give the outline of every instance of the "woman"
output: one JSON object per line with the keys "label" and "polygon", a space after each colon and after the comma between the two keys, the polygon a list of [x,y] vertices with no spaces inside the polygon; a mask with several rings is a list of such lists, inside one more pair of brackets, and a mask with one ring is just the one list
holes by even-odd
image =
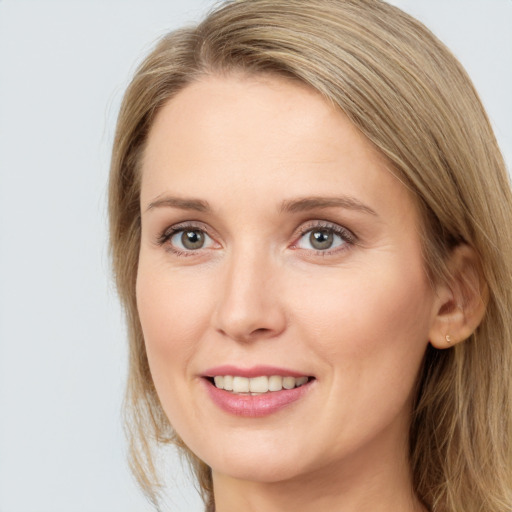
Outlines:
{"label": "woman", "polygon": [[127,91],[119,118],[111,168],[110,211],[113,259],[119,291],[127,311],[131,357],[127,404],[133,468],[146,494],[158,502],[157,446],[175,442],[193,465],[208,511],[244,510],[503,511],[511,509],[510,392],[512,202],[505,167],[481,103],[461,65],[427,29],[404,13],[379,0],[244,0],[225,3],[196,27],[173,32],[163,39],[140,67]]}

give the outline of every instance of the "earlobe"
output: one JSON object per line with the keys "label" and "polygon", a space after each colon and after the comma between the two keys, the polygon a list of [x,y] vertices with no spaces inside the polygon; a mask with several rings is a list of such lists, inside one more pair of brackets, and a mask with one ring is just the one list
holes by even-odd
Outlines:
{"label": "earlobe", "polygon": [[453,250],[447,266],[450,272],[449,281],[438,285],[436,292],[437,298],[434,311],[435,315],[429,332],[431,345],[439,349],[448,348],[469,338],[481,322],[485,313],[488,299],[488,291],[478,257],[474,249],[465,244],[461,244]]}

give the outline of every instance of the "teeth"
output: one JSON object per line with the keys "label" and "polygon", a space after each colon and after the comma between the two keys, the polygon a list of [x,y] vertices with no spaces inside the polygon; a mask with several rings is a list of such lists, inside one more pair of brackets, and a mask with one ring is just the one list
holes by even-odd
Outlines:
{"label": "teeth", "polygon": [[269,389],[268,381],[268,377],[264,376],[260,376],[262,377],[259,377],[248,379],[249,390],[252,392],[260,393],[264,393],[268,391]]}
{"label": "teeth", "polygon": [[303,376],[298,378],[286,376],[287,377],[277,376],[260,376],[252,378],[247,378],[239,376],[232,376],[228,375],[224,376],[214,376],[215,387],[236,393],[245,393],[258,394],[282,390],[283,388],[287,390],[302,386],[308,382],[308,377]]}
{"label": "teeth", "polygon": [[282,377],[278,376],[272,376],[269,378],[268,389],[270,391],[280,391],[282,388],[282,381],[283,381]]}
{"label": "teeth", "polygon": [[231,391],[233,390],[233,377],[231,376],[224,376],[223,380],[224,380],[223,384],[223,388],[226,390]]}
{"label": "teeth", "polygon": [[299,387],[307,383],[308,379],[309,378],[305,376],[303,377],[297,378],[295,384],[296,387]]}
{"label": "teeth", "polygon": [[245,393],[249,392],[249,379],[242,377],[238,376],[234,376],[233,379],[233,392],[236,393]]}
{"label": "teeth", "polygon": [[293,389],[295,386],[295,381],[296,379],[292,377],[284,377],[283,380],[283,388],[288,389]]}

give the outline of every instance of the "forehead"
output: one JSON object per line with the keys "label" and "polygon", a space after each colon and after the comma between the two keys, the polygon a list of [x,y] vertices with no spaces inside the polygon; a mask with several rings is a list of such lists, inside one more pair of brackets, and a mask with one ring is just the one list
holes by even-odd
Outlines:
{"label": "forehead", "polygon": [[[155,155],[154,149],[162,153],[165,145],[171,152],[179,148],[186,150],[201,147],[221,156],[228,155],[232,158],[237,156],[237,148],[241,159],[248,164],[250,156],[278,158],[289,148],[281,146],[285,133],[290,146],[306,136],[313,145],[320,138],[327,142],[322,126],[330,119],[342,115],[323,100],[319,93],[304,84],[277,76],[236,74],[225,76],[207,76],[183,89],[161,109],[152,126],[146,151],[145,164]],[[188,151],[187,158],[193,159],[197,152]],[[327,157],[325,146],[321,152]],[[184,148],[183,144],[192,144]],[[279,145],[274,143],[279,139]]]}
{"label": "forehead", "polygon": [[[260,204],[273,197],[283,199],[287,196],[328,195],[339,192],[379,201],[380,192],[385,192],[389,198],[397,200],[407,195],[405,188],[392,173],[390,163],[360,132],[341,111],[325,100],[318,92],[303,84],[282,77],[230,75],[226,76],[208,76],[188,86],[165,104],[157,116],[149,134],[142,167],[142,203],[147,202],[164,193],[189,196],[205,195],[214,199],[237,195],[249,202],[253,199]],[[411,197],[406,202],[410,207]]]}

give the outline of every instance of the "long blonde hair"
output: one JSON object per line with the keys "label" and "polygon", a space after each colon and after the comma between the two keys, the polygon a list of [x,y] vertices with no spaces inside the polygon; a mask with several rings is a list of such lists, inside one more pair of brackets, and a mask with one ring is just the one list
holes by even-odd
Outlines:
{"label": "long blonde hair", "polygon": [[119,116],[112,158],[109,199],[112,260],[119,293],[127,314],[130,345],[130,362],[126,401],[126,424],[130,443],[132,468],[146,494],[157,503],[159,479],[155,456],[161,444],[176,443],[190,460],[208,510],[215,510],[210,468],[192,454],[174,432],[162,410],[151,377],[135,300],[135,287],[140,239],[140,163],[149,129],[161,106],[198,77],[237,70],[251,74],[273,73],[306,83],[343,111],[361,131],[390,161],[396,174],[415,195],[423,220],[423,245],[427,271],[434,281],[448,280],[447,255],[456,244],[465,243],[476,251],[489,292],[487,311],[481,324],[468,340],[444,351],[428,347],[418,381],[418,389],[410,426],[410,460],[415,493],[430,511],[441,512],[509,512],[512,508],[511,406],[512,310],[512,198],[505,166],[486,114],[468,76],[453,55],[421,23],[381,0],[235,0],[224,3],[197,26],[176,31],[163,38],[140,66],[126,92]]}

